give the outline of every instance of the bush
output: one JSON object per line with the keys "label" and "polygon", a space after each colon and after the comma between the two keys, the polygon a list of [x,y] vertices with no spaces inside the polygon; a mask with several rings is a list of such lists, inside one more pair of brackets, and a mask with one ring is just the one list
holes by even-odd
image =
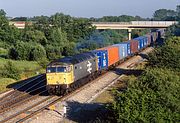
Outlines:
{"label": "bush", "polygon": [[43,68],[46,68],[47,64],[48,66],[49,60],[48,62],[47,58],[43,58],[41,59],[40,59],[37,61],[39,65]]}
{"label": "bush", "polygon": [[30,54],[29,60],[36,60],[36,61],[41,59],[46,58],[46,52],[43,46],[38,44],[32,48]]}
{"label": "bush", "polygon": [[180,107],[179,102],[180,97],[179,93],[180,89],[180,78],[177,73],[167,69],[162,69],[157,68],[153,69],[147,69],[139,79],[135,80],[129,82],[129,86],[127,90],[126,91],[122,93],[118,91],[115,91],[115,100],[111,108],[114,111],[115,117],[116,120],[117,118],[117,122],[171,122],[178,122],[179,118]]}
{"label": "bush", "polygon": [[9,51],[9,58],[17,60],[38,60],[44,58],[46,58],[46,52],[43,46],[39,44],[36,43],[26,42],[19,41],[15,46],[10,48]]}
{"label": "bush", "polygon": [[169,69],[174,69],[180,71],[180,37],[173,37],[171,38],[170,38],[166,41],[165,45],[157,49],[156,48],[156,52],[149,55],[149,65],[153,67],[156,67],[154,66],[165,68],[165,67]]}
{"label": "bush", "polygon": [[29,60],[30,53],[32,48],[32,45],[30,43],[26,43],[21,41],[18,41],[15,45],[15,46],[10,48],[9,51],[9,56],[11,59],[20,60]]}
{"label": "bush", "polygon": [[0,73],[3,78],[9,78],[16,79],[16,80],[20,79],[20,71],[14,66],[12,62],[8,61],[7,64],[5,64],[1,72],[2,73]]}
{"label": "bush", "polygon": [[52,60],[57,59],[62,57],[61,49],[57,46],[47,45],[45,49],[46,49],[47,58],[50,60]]}

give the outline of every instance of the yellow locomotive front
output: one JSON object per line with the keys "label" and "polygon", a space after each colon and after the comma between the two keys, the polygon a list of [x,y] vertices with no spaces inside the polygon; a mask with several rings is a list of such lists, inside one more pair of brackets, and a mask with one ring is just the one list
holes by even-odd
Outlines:
{"label": "yellow locomotive front", "polygon": [[48,93],[56,94],[60,95],[73,90],[79,87],[89,81],[97,71],[98,70],[97,65],[97,58],[95,54],[90,52],[88,52],[86,53],[78,54],[70,57],[66,57],[53,61],[48,65],[47,66],[46,74],[47,84],[47,90],[50,92]]}
{"label": "yellow locomotive front", "polygon": [[64,93],[64,89],[65,91],[72,82],[73,84],[74,79],[73,74],[73,69],[72,65],[64,64],[65,65],[61,64],[57,64],[55,65],[48,65],[47,68],[46,72],[47,86],[47,91],[48,89],[49,93],[58,94]]}

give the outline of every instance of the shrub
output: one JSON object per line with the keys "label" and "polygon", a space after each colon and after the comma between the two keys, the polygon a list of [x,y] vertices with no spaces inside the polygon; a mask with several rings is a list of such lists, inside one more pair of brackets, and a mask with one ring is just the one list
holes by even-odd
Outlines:
{"label": "shrub", "polygon": [[165,67],[169,69],[175,69],[179,71],[180,71],[180,38],[178,37],[173,37],[168,39],[167,38],[165,45],[157,49],[156,52],[149,55],[149,65],[153,67],[155,66],[164,68]]}
{"label": "shrub", "polygon": [[37,61],[39,65],[43,68],[47,68],[46,67],[49,62],[47,59],[48,58],[44,58],[40,59]]}
{"label": "shrub", "polygon": [[117,122],[171,122],[178,122],[179,118],[180,107],[179,102],[180,97],[179,93],[180,89],[180,78],[177,73],[167,69],[162,69],[157,68],[153,69],[146,69],[142,76],[139,77],[139,79],[135,80],[129,82],[129,86],[127,90],[126,91],[122,93],[117,91],[115,91],[115,100],[111,108],[114,112],[115,116],[115,119],[117,119]]}
{"label": "shrub", "polygon": [[18,41],[15,45],[15,46],[10,48],[9,51],[9,56],[11,59],[20,60],[29,60],[30,52],[32,48],[32,45],[29,43],[24,42],[20,41]]}
{"label": "shrub", "polygon": [[61,49],[57,46],[47,45],[45,49],[46,49],[47,58],[50,60],[52,60],[57,59],[62,57]]}
{"label": "shrub", "polygon": [[36,61],[41,59],[46,58],[46,52],[43,46],[39,44],[38,44],[32,48],[29,56],[29,60],[36,60]]}
{"label": "shrub", "polygon": [[12,62],[8,61],[4,66],[2,72],[1,71],[1,76],[4,78],[9,78],[16,79],[16,80],[20,79],[20,71],[14,66]]}

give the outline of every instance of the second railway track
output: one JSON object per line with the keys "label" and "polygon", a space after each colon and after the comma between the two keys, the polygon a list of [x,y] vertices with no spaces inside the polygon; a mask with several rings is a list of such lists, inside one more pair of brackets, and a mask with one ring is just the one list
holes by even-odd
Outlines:
{"label": "second railway track", "polygon": [[[73,92],[68,94],[64,96],[59,97],[55,96],[43,96],[40,98],[36,99],[36,102],[29,104],[25,104],[22,109],[17,111],[13,113],[12,112],[7,115],[6,114],[6,113],[1,116],[0,119],[0,123],[9,122],[23,122],[28,119],[41,112],[50,106],[60,101],[62,101],[66,99],[71,97],[77,93],[82,90],[86,90],[84,88],[88,87],[89,85],[90,87],[93,82],[90,83],[86,84],[86,85],[81,87]],[[134,65],[133,63],[133,65],[129,63],[128,66],[125,62],[124,64],[126,64],[126,66],[130,67]],[[111,84],[107,84],[102,88],[100,89],[107,88],[105,87],[110,85]],[[118,78],[116,78],[112,81],[114,81]],[[88,102],[88,100],[84,101],[87,102]],[[134,61],[132,62],[136,62],[138,61]],[[101,78],[100,76],[98,79]],[[105,74],[104,76],[106,76]],[[112,83],[111,81],[110,83]]]}

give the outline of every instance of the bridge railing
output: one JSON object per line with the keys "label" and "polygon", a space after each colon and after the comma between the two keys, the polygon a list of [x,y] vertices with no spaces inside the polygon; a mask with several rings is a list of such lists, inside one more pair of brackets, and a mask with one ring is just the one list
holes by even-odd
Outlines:
{"label": "bridge railing", "polygon": [[174,24],[178,24],[177,23],[176,21],[131,21],[132,25],[162,25],[169,26]]}
{"label": "bridge railing", "polygon": [[131,25],[133,23],[131,22],[91,22],[94,24],[113,24],[126,25]]}
{"label": "bridge railing", "polygon": [[176,21],[132,21],[130,22],[93,22],[94,25],[107,25],[105,24],[114,25],[153,25],[151,26],[156,25],[161,25],[168,26],[179,23]]}

